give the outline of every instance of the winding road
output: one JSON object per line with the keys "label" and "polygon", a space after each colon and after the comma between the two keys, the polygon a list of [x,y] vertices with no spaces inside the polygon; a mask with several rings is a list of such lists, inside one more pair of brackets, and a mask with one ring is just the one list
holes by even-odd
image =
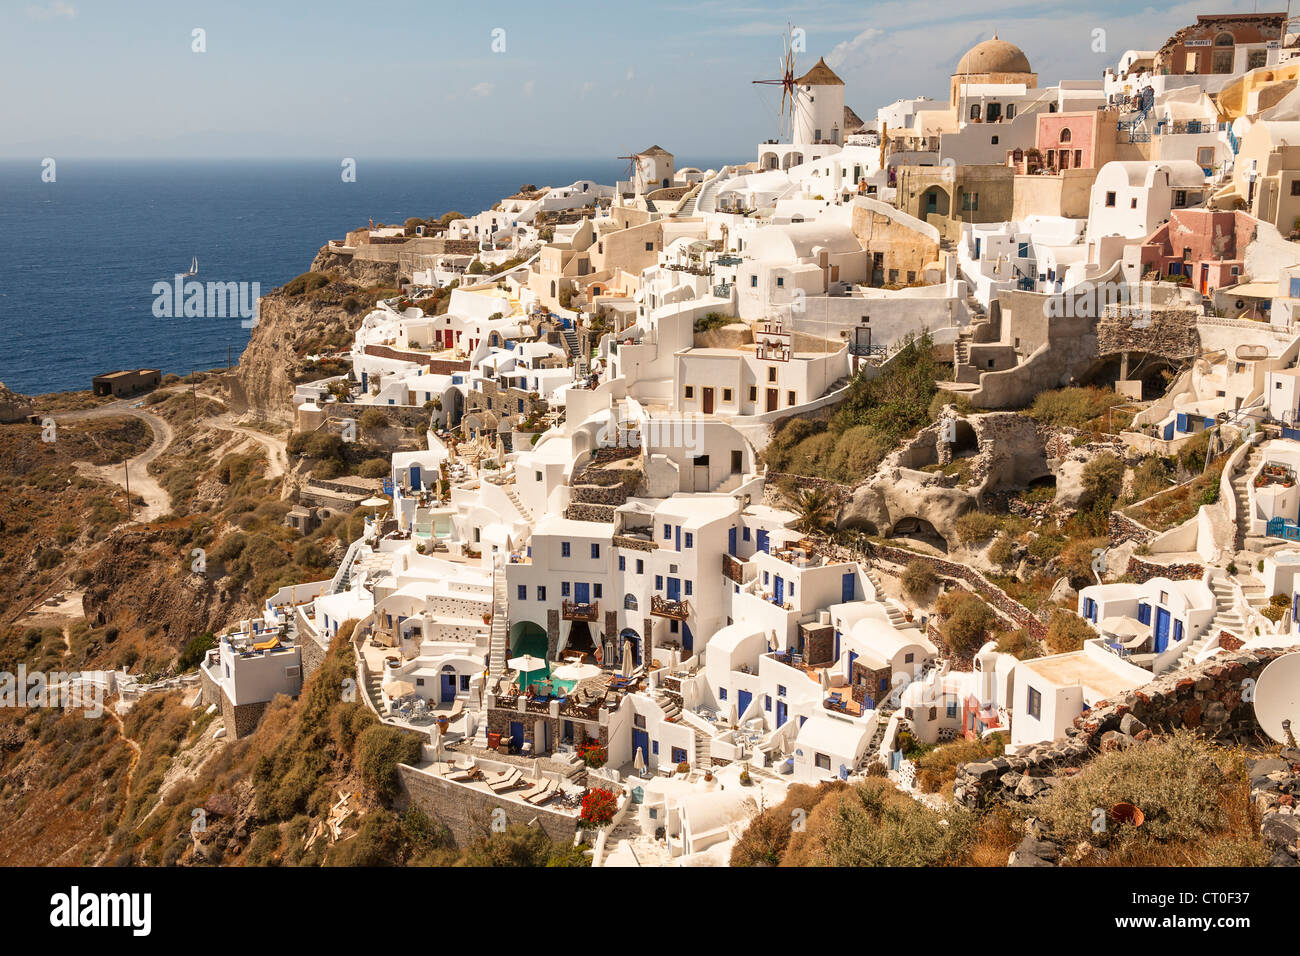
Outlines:
{"label": "winding road", "polygon": [[82,461],[74,462],[74,466],[81,474],[111,482],[125,489],[129,483],[131,495],[140,497],[145,503],[142,508],[132,509],[132,519],[144,522],[151,521],[171,511],[171,501],[168,493],[147,470],[149,464],[166,450],[174,439],[173,429],[166,421],[157,415],[134,406],[130,401],[122,400],[88,410],[53,415],[56,423],[126,416],[138,417],[149,426],[153,433],[153,440],[146,450],[128,461],[125,471],[120,464],[101,466]]}

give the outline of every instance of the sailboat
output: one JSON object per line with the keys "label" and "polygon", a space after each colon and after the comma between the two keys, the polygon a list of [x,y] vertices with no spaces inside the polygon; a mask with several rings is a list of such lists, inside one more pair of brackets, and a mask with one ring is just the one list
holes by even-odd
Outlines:
{"label": "sailboat", "polygon": [[198,268],[197,258],[196,256],[192,258],[192,263],[189,271],[183,275],[187,278],[197,274]]}

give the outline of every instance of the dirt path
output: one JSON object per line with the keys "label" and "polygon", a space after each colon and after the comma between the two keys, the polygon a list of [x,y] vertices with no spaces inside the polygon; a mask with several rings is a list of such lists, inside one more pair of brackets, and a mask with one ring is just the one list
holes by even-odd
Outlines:
{"label": "dirt path", "polygon": [[131,495],[141,497],[145,503],[142,508],[132,509],[134,521],[149,522],[171,511],[170,496],[147,470],[148,465],[168,448],[174,439],[173,428],[163,419],[124,400],[94,409],[54,416],[56,422],[80,421],[108,417],[133,416],[145,422],[153,432],[153,441],[143,453],[129,460],[125,469],[120,464],[99,466],[86,462],[73,462],[74,466],[81,474],[116,484],[125,489],[129,486]]}

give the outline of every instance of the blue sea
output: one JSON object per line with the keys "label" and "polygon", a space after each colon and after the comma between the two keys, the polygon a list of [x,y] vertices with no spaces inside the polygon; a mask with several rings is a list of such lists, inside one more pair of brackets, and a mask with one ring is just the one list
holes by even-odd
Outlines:
{"label": "blue sea", "polygon": [[[58,160],[53,183],[42,181],[40,160],[0,162],[0,326],[5,334],[0,356],[0,382],[26,395],[89,387],[93,375],[120,368],[153,367],[180,374],[237,361],[251,334],[237,318],[155,318],[153,285],[186,271],[197,256],[199,281],[260,283],[262,294],[307,270],[319,247],[368,222],[399,223],[411,216],[439,215],[453,209],[469,215],[487,208],[523,184],[566,185],[583,177],[611,185],[626,174],[626,164],[614,159],[368,161],[358,157],[355,182],[343,183],[339,160],[231,161]],[[737,160],[680,157],[676,164],[703,168]]]}

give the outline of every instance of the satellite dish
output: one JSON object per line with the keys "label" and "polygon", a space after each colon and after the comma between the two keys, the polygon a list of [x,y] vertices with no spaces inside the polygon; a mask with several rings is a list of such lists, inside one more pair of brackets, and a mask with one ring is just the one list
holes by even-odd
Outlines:
{"label": "satellite dish", "polygon": [[1291,746],[1282,722],[1288,721],[1292,735],[1300,734],[1300,653],[1290,653],[1276,659],[1265,668],[1258,679],[1255,689],[1254,710],[1261,728],[1274,740],[1284,746]]}

